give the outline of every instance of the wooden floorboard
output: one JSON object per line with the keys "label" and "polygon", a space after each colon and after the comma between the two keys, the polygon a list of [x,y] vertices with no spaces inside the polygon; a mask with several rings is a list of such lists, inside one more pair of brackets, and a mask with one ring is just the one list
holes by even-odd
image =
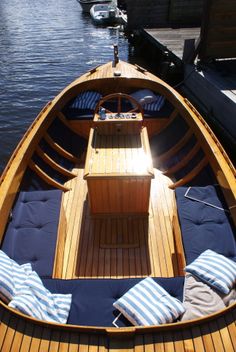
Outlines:
{"label": "wooden floorboard", "polygon": [[[174,247],[172,221],[175,205],[174,192],[167,187],[171,182],[169,178],[163,175],[159,170],[155,169],[155,177],[152,181],[151,190],[151,198],[149,210],[149,216],[132,216],[118,217],[114,215],[110,216],[93,218],[90,214],[86,182],[83,178],[83,168],[72,170],[78,174],[65,185],[72,189],[63,194],[62,206],[65,216],[64,225],[60,221],[60,226],[65,226],[66,233],[64,249],[59,251],[55,261],[55,266],[60,265],[64,266],[59,270],[54,270],[56,278],[111,278],[157,276],[170,277],[174,276],[178,270]],[[57,244],[60,245],[60,237]]]}

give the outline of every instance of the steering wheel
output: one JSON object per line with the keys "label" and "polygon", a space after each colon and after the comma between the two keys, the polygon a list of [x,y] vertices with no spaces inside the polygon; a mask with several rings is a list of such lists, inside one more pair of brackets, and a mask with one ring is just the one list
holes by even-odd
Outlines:
{"label": "steering wheel", "polygon": [[[131,96],[127,94],[123,93],[115,93],[107,95],[100,100],[97,105],[95,109],[95,114],[98,113],[100,108],[104,108],[106,112],[107,113],[114,113],[105,107],[104,107],[104,103],[108,102],[112,100],[113,104],[117,99],[117,110],[115,113],[120,114],[123,113],[134,113],[134,112],[143,114],[143,109],[140,103],[135,99]],[[122,112],[122,100],[125,100],[130,102],[133,107],[133,108],[128,111]]]}

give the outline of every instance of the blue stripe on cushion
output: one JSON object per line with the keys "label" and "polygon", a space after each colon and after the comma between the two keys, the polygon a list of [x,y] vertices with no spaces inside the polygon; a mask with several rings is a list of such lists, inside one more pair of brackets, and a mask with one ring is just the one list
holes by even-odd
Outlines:
{"label": "blue stripe on cushion", "polygon": [[204,252],[192,263],[186,267],[184,271],[189,272],[214,288],[221,292],[221,293],[228,294],[236,282],[236,263],[229,259],[209,249]]}
{"label": "blue stripe on cushion", "polygon": [[101,98],[103,96],[99,93],[94,91],[86,91],[81,93],[80,93],[69,107],[69,108],[80,109],[89,109],[93,110],[95,109],[98,102]]}
{"label": "blue stripe on cushion", "polygon": [[143,106],[144,111],[146,112],[150,111],[151,112],[156,111],[160,111],[160,110],[163,106],[165,102],[165,98],[162,96],[157,96],[157,97],[156,101],[154,101],[150,103],[145,103]]}
{"label": "blue stripe on cushion", "polygon": [[119,310],[129,321],[135,325],[156,325],[165,323],[169,323],[175,320],[185,311],[182,303],[175,298],[171,296],[160,286],[155,282],[152,278],[148,277],[137,284],[133,287],[114,303],[113,302],[113,306]]}

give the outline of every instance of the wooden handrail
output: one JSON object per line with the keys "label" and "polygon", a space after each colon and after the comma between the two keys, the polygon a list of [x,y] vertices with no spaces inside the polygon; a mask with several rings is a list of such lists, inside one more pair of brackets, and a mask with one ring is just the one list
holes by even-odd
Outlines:
{"label": "wooden handrail", "polygon": [[171,157],[179,151],[189,140],[192,136],[193,134],[190,128],[181,140],[168,150],[162,154],[157,157],[158,164],[159,163],[161,163],[165,161]]}
{"label": "wooden handrail", "polygon": [[76,177],[76,174],[66,169],[57,163],[47,154],[38,146],[37,145],[36,152],[48,165],[49,165],[54,169],[62,174],[67,177],[71,178]]}
{"label": "wooden handrail", "polygon": [[48,134],[49,133],[45,133],[44,138],[49,145],[56,151],[61,155],[71,161],[75,163],[77,163],[79,162],[78,158],[73,155],[69,152],[67,151],[52,139]]}
{"label": "wooden handrail", "polygon": [[187,165],[187,164],[197,153],[200,149],[200,146],[197,142],[193,147],[181,160],[171,167],[162,173],[167,176],[168,176],[173,174],[178,171],[182,168]]}
{"label": "wooden handrail", "polygon": [[31,159],[29,162],[29,166],[31,170],[32,170],[43,180],[47,183],[55,187],[64,191],[65,192],[70,190],[71,189],[63,185],[56,181],[48,175],[36,164]]}
{"label": "wooden handrail", "polygon": [[183,185],[190,181],[207,165],[209,161],[204,157],[195,168],[192,169],[189,173],[179,180],[173,184],[169,186],[170,189],[174,189]]}

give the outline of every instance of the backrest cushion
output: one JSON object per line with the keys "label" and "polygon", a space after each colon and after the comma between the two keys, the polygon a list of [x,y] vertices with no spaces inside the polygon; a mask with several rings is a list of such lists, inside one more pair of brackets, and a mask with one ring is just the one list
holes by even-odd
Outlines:
{"label": "backrest cushion", "polygon": [[119,310],[133,325],[157,325],[172,322],[178,318],[185,310],[181,302],[167,293],[167,291],[155,282],[152,278],[148,277],[137,284],[133,287],[112,305]]}
{"label": "backrest cushion", "polygon": [[224,294],[228,294],[233,287],[236,282],[236,263],[233,261],[211,250],[206,250],[194,261],[190,264],[186,266],[185,271],[190,273],[197,277],[211,286],[220,292]]}

